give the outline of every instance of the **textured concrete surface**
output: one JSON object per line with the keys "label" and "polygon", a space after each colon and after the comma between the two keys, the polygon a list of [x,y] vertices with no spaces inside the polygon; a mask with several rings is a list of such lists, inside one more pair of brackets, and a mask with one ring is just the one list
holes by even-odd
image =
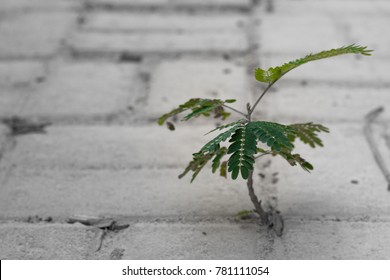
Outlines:
{"label": "textured concrete surface", "polygon": [[35,13],[29,13],[17,14],[12,16],[6,17],[2,20],[2,24],[0,27],[0,35],[2,39],[0,43],[0,57],[4,58],[15,58],[40,57],[44,58],[53,56],[60,51],[62,41],[74,24],[76,14],[64,11],[62,12],[51,12],[45,13],[41,12]]}
{"label": "textured concrete surface", "polygon": [[[387,108],[372,128],[374,140],[386,166],[390,169],[390,107],[389,54],[390,35],[384,30],[389,24],[390,3],[384,0],[330,1],[308,0],[201,0],[36,0],[0,0],[0,176],[0,259],[390,259],[390,192],[363,133],[364,115],[380,105]],[[373,57],[344,56],[305,65],[286,75],[263,100],[254,118],[290,123],[314,121],[326,124],[332,132],[323,136],[325,148],[311,149],[297,144],[297,151],[314,165],[315,170],[310,174],[277,158],[265,157],[256,163],[255,189],[265,205],[279,209],[285,219],[285,231],[281,238],[259,225],[257,217],[241,220],[236,213],[252,208],[244,181],[234,181],[213,175],[208,169],[191,185],[190,178],[177,179],[191,157],[212,135],[203,135],[222,121],[199,119],[186,123],[173,119],[177,130],[171,131],[154,123],[157,117],[190,98],[201,97],[240,100],[231,106],[244,110],[247,102],[254,102],[264,87],[253,80],[253,68],[275,66],[310,53],[353,43],[367,45],[375,50]],[[107,232],[98,251],[103,231],[93,226],[67,223],[68,218],[75,215],[79,217],[110,218],[129,225],[126,229]],[[46,133],[11,134],[14,128],[3,120],[15,116],[31,123],[49,122]]]}
{"label": "textured concrete surface", "polygon": [[36,91],[29,99],[28,104],[24,113],[30,116],[44,118],[48,119],[52,118],[59,119],[77,119],[89,117],[89,118],[116,114],[128,110],[129,106],[134,107],[135,101],[140,93],[140,87],[138,79],[137,64],[128,63],[124,64],[102,62],[102,63],[80,62],[61,65],[57,65],[48,78]]}
{"label": "textured concrete surface", "polygon": [[254,224],[232,223],[221,223],[220,221],[210,222],[199,222],[195,223],[191,222],[169,222],[160,222],[137,223],[121,233],[114,236],[109,237],[104,245],[104,249],[98,254],[98,258],[108,259],[114,250],[123,250],[123,258],[126,259],[232,259],[257,259],[261,253],[259,249],[259,244],[264,238],[264,233],[258,232],[258,228]]}
{"label": "textured concrete surface", "polygon": [[86,259],[91,248],[93,249],[95,233],[80,225],[38,224],[5,223],[0,225],[0,243],[1,259],[42,259],[46,260],[59,259],[67,260],[68,259]]}
{"label": "textured concrete surface", "polygon": [[151,73],[150,94],[153,98],[149,99],[147,105],[149,109],[148,113],[155,118],[175,108],[175,104],[180,104],[195,96],[214,99],[235,99],[242,98],[234,103],[235,107],[244,112],[246,104],[251,99],[250,86],[245,67],[236,63],[223,61],[222,59],[193,59],[182,59],[177,61],[161,63],[155,66],[155,70]]}

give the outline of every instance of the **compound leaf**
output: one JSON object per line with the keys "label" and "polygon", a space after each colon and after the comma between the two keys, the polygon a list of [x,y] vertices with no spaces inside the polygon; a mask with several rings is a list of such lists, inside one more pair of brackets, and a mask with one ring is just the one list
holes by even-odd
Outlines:
{"label": "compound leaf", "polygon": [[219,99],[207,99],[193,98],[178,107],[167,113],[161,116],[158,120],[158,124],[162,125],[168,118],[188,110],[192,110],[192,112],[186,116],[185,116],[183,120],[189,120],[189,119],[203,115],[204,116],[208,116],[212,113],[214,113],[215,117],[225,119],[231,114],[224,111],[223,104],[226,103],[231,103],[236,101],[232,99],[229,99],[224,101]]}
{"label": "compound leaf", "polygon": [[247,179],[249,176],[249,174],[253,169],[254,160],[253,155],[257,153],[256,144],[256,137],[248,125],[242,126],[234,132],[229,142],[233,143],[228,147],[228,154],[232,154],[229,159],[227,164],[228,166],[228,172],[232,172],[232,179],[236,179],[240,172],[243,179]]}
{"label": "compound leaf", "polygon": [[282,147],[286,148],[288,150],[292,150],[294,147],[290,140],[289,140],[287,136],[291,129],[287,126],[278,123],[259,121],[255,121],[257,122],[252,122],[248,124],[248,126],[257,138],[260,141],[264,143],[272,149],[276,151],[280,151]]}
{"label": "compound leaf", "polygon": [[238,124],[242,124],[246,122],[246,120],[245,119],[241,119],[239,120],[225,125],[219,126],[205,134],[206,135],[217,130],[221,130],[235,125]]}
{"label": "compound leaf", "polygon": [[360,46],[353,44],[351,45],[320,52],[315,54],[310,54],[302,58],[291,61],[282,65],[283,66],[272,67],[267,70],[264,70],[260,68],[255,69],[255,79],[261,82],[272,83],[275,82],[288,72],[295,68],[308,62],[323,59],[345,54],[359,54],[368,56],[371,55],[372,50],[368,50],[367,47]]}
{"label": "compound leaf", "polygon": [[306,123],[289,125],[291,129],[288,136],[289,140],[292,142],[297,138],[299,138],[303,143],[307,144],[311,147],[314,148],[317,146],[323,147],[323,144],[321,140],[318,136],[317,133],[324,132],[329,133],[329,129],[326,127],[320,124],[315,124],[311,122],[310,123]]}

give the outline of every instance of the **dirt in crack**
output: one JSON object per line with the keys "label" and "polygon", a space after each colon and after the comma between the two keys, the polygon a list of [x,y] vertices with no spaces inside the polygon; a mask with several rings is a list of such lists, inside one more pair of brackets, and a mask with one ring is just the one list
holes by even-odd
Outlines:
{"label": "dirt in crack", "polygon": [[46,127],[52,123],[47,122],[43,122],[33,121],[15,116],[7,118],[3,118],[1,119],[1,123],[2,123],[8,127],[12,136],[16,136],[21,135],[33,133],[39,133],[43,134],[46,133]]}
{"label": "dirt in crack", "polygon": [[124,229],[128,228],[130,225],[126,223],[121,222],[111,218],[102,218],[83,216],[73,216],[69,218],[68,217],[67,223],[73,224],[74,223],[78,222],[84,225],[93,227],[101,230],[101,235],[100,233],[98,248],[97,246],[96,253],[98,250],[99,252],[102,247],[104,238],[106,237],[109,232],[117,232]]}

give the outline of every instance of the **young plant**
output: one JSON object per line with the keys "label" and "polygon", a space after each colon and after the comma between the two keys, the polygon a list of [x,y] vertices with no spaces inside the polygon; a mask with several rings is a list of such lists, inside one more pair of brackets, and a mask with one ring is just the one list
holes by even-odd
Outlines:
{"label": "young plant", "polygon": [[[248,103],[246,112],[242,112],[229,106],[236,100],[226,100],[193,98],[158,119],[158,123],[162,125],[166,122],[169,129],[174,130],[174,125],[166,120],[185,111],[191,112],[182,119],[186,121],[201,116],[208,117],[212,115],[216,118],[226,119],[230,114],[225,109],[230,110],[245,117],[237,121],[220,126],[209,132],[224,131],[204,145],[198,152],[193,154],[193,158],[179,178],[185,176],[188,172],[192,172],[191,183],[207,163],[211,161],[211,169],[214,174],[219,168],[219,175],[226,177],[229,172],[233,180],[241,176],[246,182],[250,198],[262,223],[271,227],[276,226],[278,214],[271,211],[265,211],[255,193],[253,187],[253,172],[256,159],[265,155],[279,156],[283,158],[292,166],[298,165],[304,170],[309,172],[314,169],[311,164],[294,151],[294,141],[299,140],[313,148],[324,146],[317,133],[329,132],[328,127],[310,122],[286,125],[278,123],[255,120],[251,119],[254,111],[264,96],[277,81],[290,71],[299,66],[308,62],[345,54],[352,54],[371,55],[372,50],[354,44],[348,46],[308,55],[302,58],[291,61],[280,66],[270,68],[266,70],[259,68],[255,69],[255,77],[257,81],[268,84],[252,106]],[[229,142],[228,147],[221,144],[227,141]],[[282,227],[276,232],[281,235]],[[279,216],[279,224],[283,222]],[[224,157],[229,157],[226,161]]]}

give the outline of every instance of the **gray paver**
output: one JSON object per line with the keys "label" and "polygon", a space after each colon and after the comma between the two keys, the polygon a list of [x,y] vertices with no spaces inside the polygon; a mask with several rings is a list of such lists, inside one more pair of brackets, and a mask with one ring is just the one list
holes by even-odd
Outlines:
{"label": "gray paver", "polygon": [[0,13],[14,13],[30,11],[50,11],[57,10],[74,9],[80,7],[81,1],[65,0],[33,0],[35,1],[27,0],[0,0]]}
{"label": "gray paver", "polygon": [[323,2],[324,1],[302,0],[298,1],[280,0],[272,0],[274,7],[274,13],[281,16],[296,14],[301,14],[303,10],[310,11],[310,14],[337,16],[344,16],[348,11],[348,18],[363,16],[372,16],[377,17],[386,15],[390,12],[390,8],[387,2],[383,0],[373,1],[367,1],[365,0],[361,1],[357,0],[349,1],[344,1],[334,0]]}
{"label": "gray paver", "polygon": [[112,33],[90,32],[79,32],[72,37],[68,43],[73,52],[80,54],[108,54],[126,52],[133,54],[155,54],[190,53],[199,53],[203,52],[214,53],[245,53],[248,49],[248,44],[246,36],[243,32],[203,33],[171,33],[167,34],[153,33],[138,33],[134,34],[128,33]]}
{"label": "gray paver", "polygon": [[[265,54],[281,54],[285,53],[296,54],[318,52],[322,50],[334,48],[356,43],[366,45],[372,49],[376,50],[376,55],[383,56],[387,56],[386,48],[388,49],[390,42],[390,36],[381,32],[383,26],[387,25],[388,21],[387,17],[376,17],[369,21],[365,21],[365,17],[352,18],[344,17],[336,19],[330,16],[310,15],[302,16],[298,13],[279,17],[268,16],[260,27],[259,32],[261,40],[262,49]],[[274,30],[271,32],[264,32],[267,30]],[[353,28],[358,25],[360,28]]]}
{"label": "gray paver", "polygon": [[[317,83],[336,84],[341,85],[347,88],[350,87],[351,92],[355,90],[353,87],[365,88],[370,87],[374,89],[377,87],[389,87],[389,83],[387,74],[390,70],[390,64],[388,59],[382,57],[378,57],[375,51],[371,57],[364,57],[352,55],[341,56],[329,59],[316,61],[305,64],[288,73],[278,84],[287,81],[303,81],[307,82],[309,88]],[[267,68],[281,65],[289,61],[297,59],[306,55],[302,53],[299,55],[264,55],[260,57],[262,63],[261,68]],[[286,87],[279,86],[283,89]]]}
{"label": "gray paver", "polygon": [[3,155],[6,143],[8,140],[8,135],[9,131],[7,127],[2,124],[0,124],[0,160],[3,156]]}
{"label": "gray paver", "polygon": [[157,32],[204,32],[208,33],[227,32],[244,32],[245,28],[247,25],[247,17],[240,15],[217,15],[210,17],[209,15],[173,14],[139,13],[117,13],[96,12],[87,14],[86,22],[83,26],[84,30],[111,32]]}
{"label": "gray paver", "polygon": [[[329,17],[313,15],[303,16],[299,14],[280,17],[271,15],[262,20],[262,23],[259,27],[258,32],[261,42],[263,54],[282,54],[287,53],[301,56],[300,55],[346,45],[354,42],[339,30],[335,25],[333,20]],[[272,30],[272,32],[267,32],[267,30]]]}
{"label": "gray paver", "polygon": [[348,222],[326,221],[291,221],[286,220],[286,229],[283,238],[275,239],[271,252],[266,255],[266,259],[301,259],[305,260],[328,259],[357,260],[362,259],[371,260],[390,259],[390,253],[388,249],[390,245],[390,240],[389,235],[385,234],[390,226],[389,222]]}
{"label": "gray paver", "polygon": [[31,86],[36,84],[36,79],[40,78],[45,76],[45,71],[43,63],[38,62],[34,61],[11,61],[13,62],[2,61],[0,64],[0,87],[13,88],[23,88]]}
{"label": "gray paver", "polygon": [[0,27],[0,36],[2,39],[0,43],[0,58],[15,58],[38,57],[50,57],[56,54],[61,45],[61,40],[65,38],[70,29],[74,23],[76,17],[76,13],[64,12],[52,12],[50,13],[27,13],[10,16],[4,18]]}
{"label": "gray paver", "polygon": [[151,73],[151,84],[150,95],[147,103],[149,108],[148,113],[154,117],[157,117],[168,112],[174,108],[192,98],[201,97],[199,98],[238,99],[236,103],[231,104],[231,106],[245,112],[247,101],[251,102],[251,93],[248,78],[246,74],[246,68],[243,66],[238,66],[231,62],[215,59],[216,60],[202,59],[183,59],[175,61],[164,61],[157,65]]}
{"label": "gray paver", "polygon": [[17,115],[22,112],[23,109],[30,95],[31,91],[31,89],[26,89],[22,90],[18,89],[7,89],[9,88],[2,89],[0,86],[0,117],[11,117]]}
{"label": "gray paver", "polygon": [[124,249],[123,259],[255,259],[259,258],[257,250],[257,243],[265,241],[264,234],[256,232],[256,226],[252,224],[206,223],[193,224],[173,223],[138,223],[130,226],[127,230],[114,236],[108,241],[98,257],[106,259],[109,257],[111,251],[116,248]]}
{"label": "gray paver", "polygon": [[[324,1],[310,0],[293,1],[211,0],[35,0],[1,0],[0,8],[0,117],[15,115],[46,118],[58,125],[49,127],[47,134],[31,134],[10,138],[6,127],[0,125],[0,259],[59,259],[110,258],[115,250],[123,250],[125,259],[388,259],[390,204],[386,181],[375,162],[362,132],[364,114],[380,105],[387,106],[390,38],[386,32],[390,4],[383,0]],[[243,99],[235,107],[244,110],[246,101],[253,102],[247,67],[255,61],[255,51],[261,67],[274,66],[309,53],[350,44],[366,45],[375,51],[372,58],[348,56],[306,65],[288,74],[259,107],[262,117],[288,123],[296,121],[325,121],[332,134],[324,136],[325,148],[312,150],[297,144],[297,151],[315,165],[315,171],[308,175],[298,167],[293,168],[281,159],[273,158],[269,167],[265,156],[259,164],[255,177],[256,191],[264,203],[276,206],[285,218],[285,230],[282,238],[274,238],[254,220],[238,222],[231,218],[239,211],[252,208],[244,181],[225,179],[205,170],[192,185],[189,178],[177,179],[192,154],[214,135],[201,136],[213,126],[206,126],[202,120],[178,125],[174,133],[151,123],[156,117],[192,97]],[[52,217],[57,221],[75,214],[121,218],[131,221],[128,230],[107,233],[101,252],[94,254],[98,232],[79,225],[18,223],[30,216]],[[390,159],[389,113],[385,111],[373,128],[375,140],[387,166]],[[116,64],[105,61],[107,54],[120,55],[124,52],[135,60],[142,56],[142,64]],[[118,122],[130,116],[131,126],[101,125],[101,119]],[[50,61],[46,59],[61,56],[69,60],[83,58],[83,62]],[[58,126],[71,120],[79,126]],[[43,57],[47,63],[44,68],[40,63]]]}
{"label": "gray paver", "polygon": [[23,110],[28,100],[33,94],[32,94],[46,77],[47,72],[43,63],[35,61],[2,61],[0,64],[0,117],[8,117],[20,114]]}
{"label": "gray paver", "polygon": [[[343,87],[320,85],[316,86],[309,83],[306,87],[299,87],[289,86],[285,84],[280,86],[276,92],[271,92],[263,99],[264,103],[259,105],[259,111],[262,108],[269,108],[266,112],[268,119],[277,119],[287,123],[315,121],[322,122],[333,122],[337,121],[342,122],[355,122],[363,125],[364,117],[368,112],[378,107],[389,103],[390,99],[387,88],[359,88]],[[390,116],[390,111],[384,111],[382,118],[386,121]]]}
{"label": "gray paver", "polygon": [[129,169],[161,167],[184,167],[192,158],[192,154],[197,151],[215,135],[211,134],[206,136],[203,135],[211,130],[212,126],[193,127],[184,125],[178,126],[175,132],[170,131],[165,127],[161,127],[156,124],[149,126],[62,126],[47,127],[47,134],[32,134],[17,138],[17,146],[6,161],[26,169],[118,169]]}
{"label": "gray paver", "polygon": [[9,217],[48,213],[57,216],[65,216],[77,213],[141,216],[158,215],[207,215],[211,213],[218,213],[222,215],[233,215],[240,211],[251,207],[244,182],[227,179],[211,174],[210,170],[205,170],[193,184],[188,183],[191,175],[181,180],[177,178],[196,151],[213,136],[203,137],[203,133],[212,127],[181,127],[172,132],[163,127],[82,127],[49,127],[46,134],[33,134],[18,138],[16,149],[3,160],[10,166],[13,166],[1,191],[0,197],[6,199],[1,203],[3,215]]}
{"label": "gray paver", "polygon": [[202,174],[200,174],[194,183],[190,184],[190,176],[179,180],[177,177],[184,169],[168,169],[156,168],[133,170],[96,170],[92,169],[76,170],[62,170],[13,168],[0,189],[0,217],[5,218],[25,217],[31,215],[50,215],[54,217],[65,218],[71,215],[77,214],[97,216],[101,215],[106,216],[153,217],[170,216],[235,216],[239,211],[252,208],[247,192],[245,182],[241,180],[233,181],[218,176],[207,170]]}
{"label": "gray paver", "polygon": [[30,99],[28,106],[22,114],[51,119],[76,119],[84,117],[102,116],[112,114],[128,110],[128,106],[134,105],[135,101],[141,94],[140,82],[137,79],[138,72],[137,64],[121,64],[106,62],[97,63],[95,62],[77,62],[75,63],[63,63],[53,70],[50,77],[41,86]]}
{"label": "gray paver", "polygon": [[90,249],[95,234],[86,230],[84,226],[70,225],[33,224],[33,225],[13,223],[0,224],[0,258],[3,259],[49,259],[85,259]]}
{"label": "gray paver", "polygon": [[247,8],[251,5],[251,1],[249,0],[187,0],[183,1],[179,0],[137,0],[133,1],[123,0],[88,0],[87,2],[93,5],[94,4],[107,5],[125,7],[129,7],[156,6],[161,8],[165,6],[176,7],[220,7]]}

